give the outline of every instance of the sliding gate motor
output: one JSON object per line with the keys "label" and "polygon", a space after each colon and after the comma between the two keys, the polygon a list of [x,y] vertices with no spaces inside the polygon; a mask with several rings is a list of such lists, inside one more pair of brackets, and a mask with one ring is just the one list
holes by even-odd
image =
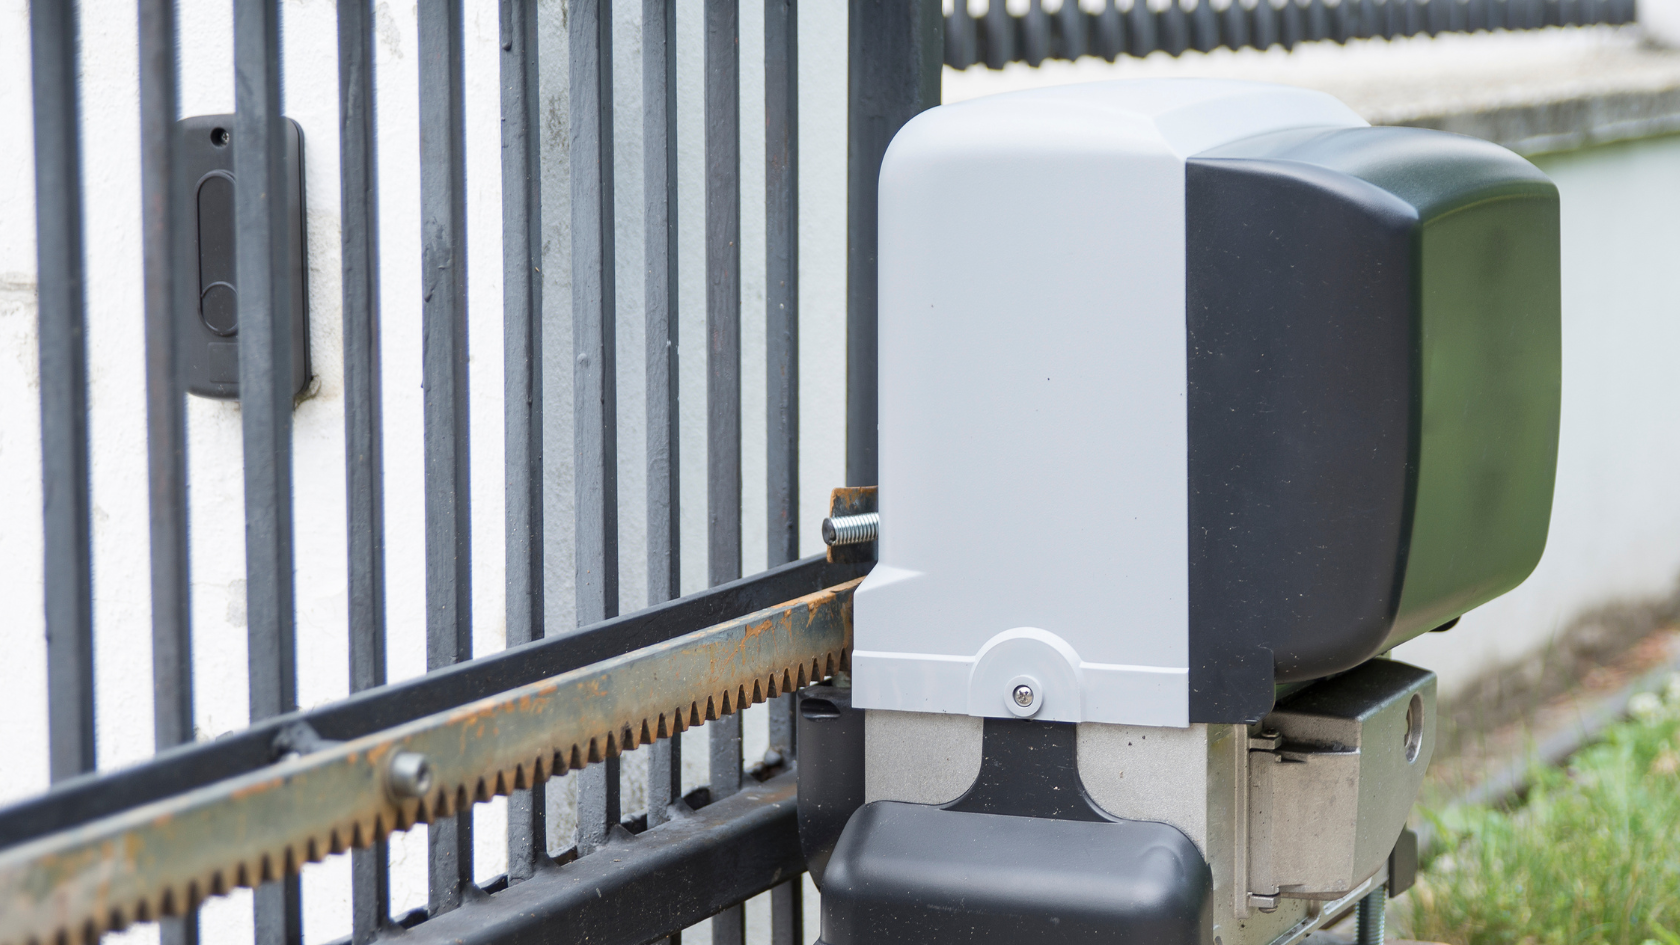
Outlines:
{"label": "sliding gate motor", "polygon": [[[810,690],[801,715],[803,836],[822,894],[825,945],[1108,942],[1285,943],[1409,883],[1417,851],[1405,823],[1434,746],[1435,676],[1384,654],[1516,586],[1536,567],[1546,540],[1555,468],[1560,388],[1559,220],[1556,187],[1524,159],[1485,141],[1417,128],[1373,128],[1331,96],[1297,89],[1206,80],[1095,84],[1004,95],[933,109],[905,125],[887,152],[879,183],[880,562],[856,593],[852,687]],[[861,743],[863,779],[847,784],[832,756]]]}

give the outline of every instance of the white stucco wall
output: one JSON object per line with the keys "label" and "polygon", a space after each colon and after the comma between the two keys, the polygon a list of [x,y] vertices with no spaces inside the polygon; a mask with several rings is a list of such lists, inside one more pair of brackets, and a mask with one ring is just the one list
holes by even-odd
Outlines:
{"label": "white stucco wall", "polygon": [[[115,0],[82,3],[84,147],[95,535],[97,744],[101,768],[127,764],[152,751],[135,6]],[[285,111],[304,128],[314,390],[294,414],[299,703],[324,703],[348,692],[335,5],[330,0],[288,0],[283,4]],[[0,730],[0,803],[47,786],[43,622],[41,614],[39,396],[35,353],[34,213],[27,0],[0,0],[0,117],[15,133],[0,139],[0,594],[10,603],[0,628],[0,681],[11,696],[11,723]],[[389,674],[393,680],[425,670],[416,27],[413,1],[377,3]],[[846,6],[837,0],[804,4],[801,14],[801,502],[806,554],[817,549],[828,490],[843,481]],[[468,288],[473,522],[475,652],[504,646],[499,93],[496,3],[474,0],[466,5]],[[240,418],[237,404],[189,398],[196,708],[200,738],[247,724]],[[573,625],[569,213],[564,2],[542,5],[547,621],[557,629]],[[621,609],[646,605],[640,3],[614,5]],[[699,4],[678,5],[683,590],[702,588],[706,573],[705,469],[704,68]],[[744,571],[762,570],[766,559],[762,6],[741,4]],[[233,109],[231,7],[206,0],[182,0],[182,114],[229,113]],[[348,862],[343,856],[305,870],[306,939],[325,941],[348,933]],[[393,840],[393,912],[425,905],[424,829]],[[204,907],[206,942],[249,941],[249,895],[243,892]],[[485,879],[505,869],[501,802],[479,807],[476,872]],[[551,843],[570,846],[569,784],[552,789]],[[685,777],[691,787],[706,780],[702,732],[685,754]],[[626,812],[643,800],[637,761],[626,763]],[[762,710],[750,716],[748,760],[765,744]]]}

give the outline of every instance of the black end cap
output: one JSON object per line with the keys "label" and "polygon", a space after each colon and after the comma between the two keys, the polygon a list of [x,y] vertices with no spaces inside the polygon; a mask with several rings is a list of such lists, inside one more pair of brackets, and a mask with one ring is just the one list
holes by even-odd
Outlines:
{"label": "black end cap", "polygon": [[950,810],[883,800],[863,806],[850,820],[826,867],[821,943],[836,945],[1079,945],[1124,941],[1187,945],[1211,941],[1211,871],[1192,842],[1178,829],[1160,823],[1057,820]]}
{"label": "black end cap", "polygon": [[1416,832],[1404,827],[1391,853],[1388,862],[1388,894],[1391,898],[1399,895],[1410,889],[1415,883],[1419,862],[1418,838]]}

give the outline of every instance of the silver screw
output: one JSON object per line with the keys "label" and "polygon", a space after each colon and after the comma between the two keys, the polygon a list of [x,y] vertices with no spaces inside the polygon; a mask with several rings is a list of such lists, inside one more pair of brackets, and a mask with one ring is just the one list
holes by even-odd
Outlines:
{"label": "silver screw", "polygon": [[853,515],[825,518],[822,523],[822,536],[826,544],[831,546],[856,544],[874,541],[878,538],[880,518],[879,514],[871,512]]}
{"label": "silver screw", "polygon": [[1016,686],[1013,691],[1013,699],[1018,706],[1025,708],[1032,705],[1034,698],[1034,693],[1030,686],[1022,684]]}
{"label": "silver screw", "polygon": [[414,752],[400,752],[393,757],[389,767],[388,788],[391,794],[399,799],[410,799],[420,797],[428,793],[432,785],[432,770],[425,756]]}

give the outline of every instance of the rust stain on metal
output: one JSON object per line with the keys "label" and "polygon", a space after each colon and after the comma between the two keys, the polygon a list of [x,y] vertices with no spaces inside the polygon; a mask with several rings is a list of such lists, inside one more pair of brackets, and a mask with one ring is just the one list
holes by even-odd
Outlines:
{"label": "rust stain on metal", "polygon": [[[173,914],[236,886],[253,886],[350,847],[364,847],[400,831],[666,737],[849,668],[852,581],[773,608],[301,757],[288,758],[264,770],[148,806],[0,852],[0,945],[92,944],[103,932]],[[435,787],[428,797],[396,801],[386,792],[387,761],[395,752],[419,752],[432,767]]]}

